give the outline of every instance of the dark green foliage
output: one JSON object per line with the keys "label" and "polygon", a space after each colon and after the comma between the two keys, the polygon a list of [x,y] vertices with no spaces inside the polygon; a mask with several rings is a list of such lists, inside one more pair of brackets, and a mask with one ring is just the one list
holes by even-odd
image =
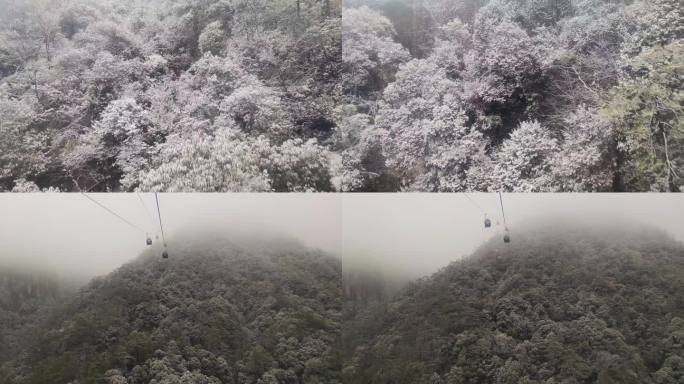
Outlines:
{"label": "dark green foliage", "polygon": [[332,349],[338,341],[340,328],[341,292],[340,263],[337,259],[288,240],[266,240],[260,245],[205,238],[201,240],[178,239],[169,243],[170,259],[162,259],[155,249],[107,276],[95,279],[71,301],[53,313],[49,320],[40,324],[26,356],[12,363],[17,372],[27,372],[14,378],[15,383],[95,383],[124,381],[130,383],[177,383],[270,383],[270,377],[284,377],[279,383],[334,383],[338,381],[339,365]]}
{"label": "dark green foliage", "polygon": [[346,343],[357,345],[345,358],[344,381],[352,383],[680,383],[682,376],[684,309],[684,246],[661,233],[623,227],[611,229],[568,227],[561,229],[530,229],[517,232],[509,245],[497,238],[463,261],[454,263],[429,278],[411,284],[393,299],[371,306],[358,316],[356,333],[346,333]]}
{"label": "dark green foliage", "polygon": [[627,77],[621,84],[613,89],[602,112],[619,127],[618,133],[625,139],[624,152],[630,161],[626,162],[623,173],[624,182],[632,189],[639,190],[668,191],[680,191],[683,184],[684,162],[681,157],[684,150],[684,121],[680,118],[684,110],[684,81],[682,75],[684,68],[684,44],[678,42],[652,48],[646,48],[627,63]]}
{"label": "dark green foliage", "polygon": [[31,331],[30,326],[46,316],[49,308],[58,303],[73,289],[63,281],[55,276],[38,271],[26,272],[0,265],[0,325],[0,367],[2,366],[1,362],[9,360],[22,350],[23,340],[29,336]]}

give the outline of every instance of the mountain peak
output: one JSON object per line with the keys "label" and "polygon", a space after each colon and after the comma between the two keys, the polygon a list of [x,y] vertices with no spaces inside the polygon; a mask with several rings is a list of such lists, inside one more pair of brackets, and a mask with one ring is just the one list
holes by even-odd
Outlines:
{"label": "mountain peak", "polygon": [[403,383],[484,383],[517,382],[544,383],[569,381],[611,383],[655,383],[674,369],[684,351],[681,344],[672,343],[672,337],[684,331],[684,246],[660,231],[624,223],[608,226],[585,227],[559,223],[553,226],[536,223],[528,226],[517,226],[510,244],[495,237],[472,255],[408,286],[389,301],[370,307],[361,315],[357,333],[349,336],[357,338],[358,346],[350,352],[345,379],[351,382]]}
{"label": "mountain peak", "polygon": [[138,258],[106,276],[95,279],[40,327],[25,357],[11,364],[15,372],[29,372],[28,383],[89,381],[102,379],[144,382],[182,379],[191,382],[224,383],[233,382],[240,376],[239,382],[255,382],[265,376],[298,378],[330,382],[338,375],[333,347],[338,339],[341,305],[340,260],[323,252],[307,248],[295,240],[279,237],[238,237],[209,235],[198,238],[185,233],[168,238],[169,260],[159,257],[159,246],[147,250]]}

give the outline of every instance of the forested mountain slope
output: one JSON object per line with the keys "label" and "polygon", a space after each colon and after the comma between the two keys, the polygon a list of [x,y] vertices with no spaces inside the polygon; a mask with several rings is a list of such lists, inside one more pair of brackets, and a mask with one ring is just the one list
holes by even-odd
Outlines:
{"label": "forested mountain slope", "polygon": [[338,259],[289,240],[261,240],[262,244],[256,242],[226,241],[225,236],[194,238],[180,236],[169,242],[170,259],[161,259],[159,248],[151,250],[107,276],[95,279],[66,305],[53,313],[48,321],[36,325],[38,330],[30,342],[27,353],[6,367],[0,382],[19,383],[247,383],[336,383],[339,379],[339,362],[333,348],[339,340],[341,301],[341,265]]}
{"label": "forested mountain slope", "polygon": [[455,262],[432,276],[413,283],[394,298],[359,315],[357,330],[345,344],[354,343],[356,348],[346,351],[344,380],[349,383],[421,383],[440,384],[473,383],[640,383],[675,384],[684,381],[684,245],[648,228],[584,228],[546,223],[547,229],[541,227],[516,230],[509,245],[495,238],[464,261]]}
{"label": "forested mountain slope", "polygon": [[340,0],[122,0],[0,0],[0,190],[26,191],[51,187],[66,190],[120,191],[133,189],[175,191],[292,191],[332,189],[330,170],[330,144],[339,89],[337,82],[341,61]]}
{"label": "forested mountain slope", "polygon": [[684,68],[684,13],[679,0],[350,0],[345,2],[342,31],[343,57],[342,85],[345,91],[344,116],[340,129],[352,144],[343,151],[343,162],[348,169],[347,189],[392,189],[428,191],[651,191],[679,191],[684,184],[684,137],[682,72]]}
{"label": "forested mountain slope", "polygon": [[0,0],[0,165],[0,191],[68,190],[117,191],[462,191],[680,191],[684,183],[683,63],[684,19],[680,0],[348,0],[343,11],[341,0]]}
{"label": "forested mountain slope", "polygon": [[6,265],[0,265],[0,365],[22,351],[25,346],[24,341],[29,338],[33,330],[32,326],[45,319],[53,307],[62,303],[65,298],[77,291],[76,282],[68,282],[63,279],[36,269],[32,270]]}

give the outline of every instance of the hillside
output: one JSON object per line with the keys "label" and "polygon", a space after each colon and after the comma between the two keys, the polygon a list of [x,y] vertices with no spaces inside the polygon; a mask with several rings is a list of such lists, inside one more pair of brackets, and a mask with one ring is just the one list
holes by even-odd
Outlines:
{"label": "hillside", "polygon": [[338,382],[339,368],[333,349],[338,340],[341,305],[341,263],[335,258],[290,240],[229,241],[223,236],[196,238],[177,238],[169,243],[170,259],[161,259],[159,249],[152,249],[109,275],[94,280],[68,303],[53,313],[48,321],[40,325],[27,353],[0,376],[0,382],[27,383],[332,383]]}
{"label": "hillside", "polygon": [[684,16],[680,0],[320,0],[0,0],[0,191],[294,192],[493,191],[527,192],[638,191],[683,191],[684,185],[684,99],[682,74],[684,67]]}
{"label": "hillside", "polygon": [[495,238],[465,260],[453,263],[430,277],[411,284],[392,299],[370,308],[360,315],[355,333],[347,333],[346,344],[356,344],[352,351],[347,350],[343,376],[346,383],[419,383],[442,384],[473,383],[683,383],[684,377],[684,245],[648,228],[560,226],[544,223],[537,227],[516,231],[509,245]]}
{"label": "hillside", "polygon": [[682,85],[684,21],[680,0],[346,0],[342,13],[342,71],[340,82],[346,97],[342,100],[344,117],[337,127],[353,144],[342,152],[348,190],[456,191],[565,192],[590,191],[682,191],[683,155]]}
{"label": "hillside", "polygon": [[214,192],[219,191],[280,191],[332,190],[329,161],[334,152],[331,143],[336,125],[335,108],[340,95],[338,83],[341,63],[340,0],[76,0],[54,1],[32,0],[0,0],[0,115],[2,119],[0,142],[0,190],[124,191],[145,190]]}
{"label": "hillside", "polygon": [[60,304],[67,296],[75,291],[76,282],[68,282],[61,278],[37,269],[22,269],[7,265],[0,265],[0,326],[0,365],[22,350],[24,346],[22,341],[29,337],[31,330],[31,326],[47,316],[51,308]]}

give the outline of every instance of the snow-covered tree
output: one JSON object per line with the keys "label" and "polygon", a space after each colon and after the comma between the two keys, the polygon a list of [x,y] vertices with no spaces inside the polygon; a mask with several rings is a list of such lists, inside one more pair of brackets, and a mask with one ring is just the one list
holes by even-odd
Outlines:
{"label": "snow-covered tree", "polygon": [[125,176],[122,182],[125,186],[137,179],[137,173],[144,169],[155,151],[154,145],[164,140],[164,134],[156,129],[149,117],[149,113],[137,104],[135,100],[128,98],[124,98],[111,102],[93,127],[81,136],[77,144],[64,153],[63,161],[77,184],[81,179],[85,184],[81,186],[88,190],[101,182],[112,188],[117,184],[119,180],[111,180],[111,175],[120,176],[123,172]]}
{"label": "snow-covered tree", "polygon": [[210,53],[216,55],[221,54],[224,48],[225,42],[225,33],[220,21],[214,21],[206,26],[199,37],[199,48],[202,53]]}
{"label": "snow-covered tree", "polygon": [[243,131],[253,136],[264,135],[272,139],[283,141],[293,136],[293,128],[292,119],[285,107],[279,94],[275,91],[259,84],[255,84],[239,88],[223,99],[219,108],[220,117],[217,119],[220,125],[222,121],[229,120],[236,125]]}
{"label": "snow-covered tree", "polygon": [[601,120],[596,111],[581,106],[577,111],[565,117],[565,128],[559,150],[553,157],[551,161],[552,171],[557,187],[563,191],[606,191],[613,187],[615,147],[615,136],[610,124]]}
{"label": "snow-covered tree", "polygon": [[472,160],[483,151],[486,143],[481,133],[466,124],[467,120],[460,84],[448,78],[445,70],[429,60],[414,60],[402,66],[397,75],[397,80],[388,86],[381,99],[376,121],[377,127],[382,130],[382,146],[389,168],[399,175],[405,188],[416,190],[433,191],[452,191],[466,189],[466,172],[472,164]]}
{"label": "snow-covered tree", "polygon": [[263,138],[248,141],[241,139],[240,135],[227,129],[220,129],[213,135],[208,135],[197,132],[184,135],[176,135],[169,137],[168,141],[161,146],[159,155],[153,161],[149,171],[140,175],[139,190],[197,192],[240,191],[267,191],[271,189],[270,179],[261,166],[262,158],[270,155],[270,144]]}
{"label": "snow-covered tree", "polygon": [[669,44],[645,49],[638,55],[628,60],[625,69],[625,79],[609,93],[608,101],[601,111],[612,123],[617,133],[621,152],[624,156],[622,167],[622,177],[626,188],[638,190],[671,191],[679,191],[684,185],[684,122],[681,116],[684,111],[684,93],[682,89],[681,73],[684,66],[684,41],[676,41]]}
{"label": "snow-covered tree", "polygon": [[338,124],[335,140],[336,145],[340,147],[342,153],[335,158],[333,165],[335,176],[333,182],[337,190],[342,192],[363,191],[393,191],[397,189],[397,185],[392,185],[392,178],[388,172],[382,149],[382,135],[371,122],[371,116],[361,113],[357,113],[355,108],[347,106],[345,113],[341,118],[342,122]]}
{"label": "snow-covered tree", "polygon": [[15,99],[8,96],[5,89],[0,86],[0,189],[12,187],[8,184],[13,177],[34,175],[44,171],[49,160],[46,151],[50,138],[43,132],[32,127],[35,120],[39,119],[35,112],[36,99],[28,95],[24,98]]}
{"label": "snow-covered tree", "polygon": [[394,41],[395,32],[391,23],[387,18],[365,6],[357,9],[344,9],[342,17],[342,58],[344,65],[344,74],[342,79],[344,91],[353,96],[366,96],[370,93],[382,90],[388,82],[393,81],[393,76],[399,65],[409,59],[409,53],[398,43]]}
{"label": "snow-covered tree", "polygon": [[553,183],[551,174],[553,156],[559,149],[559,144],[538,121],[522,122],[511,134],[509,139],[505,140],[497,152],[495,160],[496,164],[493,170],[491,188],[497,190],[520,192],[529,192],[552,191],[559,189]]}
{"label": "snow-covered tree", "polygon": [[167,142],[160,146],[160,155],[154,158],[148,172],[141,174],[139,190],[152,190],[194,192],[241,191],[298,191],[331,190],[327,151],[312,140],[305,142],[298,140],[289,140],[280,145],[274,145],[265,136],[251,137],[245,135],[235,128],[220,128],[212,134],[196,133],[170,136]]}
{"label": "snow-covered tree", "polygon": [[675,0],[638,0],[631,2],[596,0],[476,0],[472,1],[350,0],[343,9],[340,0],[126,0],[17,1],[0,0],[0,139],[0,190],[10,190],[27,179],[41,189],[112,191],[141,188],[144,178],[163,167],[175,144],[193,153],[195,143],[211,143],[229,131],[236,148],[230,158],[263,140],[272,162],[259,161],[254,174],[249,157],[240,167],[250,176],[270,172],[261,188],[241,181],[229,188],[290,190],[329,189],[360,191],[495,189],[491,178],[505,143],[522,123],[536,121],[560,146],[543,181],[560,190],[679,190],[681,186],[679,53],[684,31],[680,4]]}
{"label": "snow-covered tree", "polygon": [[505,103],[510,100],[519,98],[532,100],[537,86],[542,80],[541,52],[526,32],[515,24],[504,22],[489,28],[482,40],[476,40],[474,49],[469,51],[465,59],[467,68],[468,83],[466,87],[469,97],[473,102],[496,103]]}
{"label": "snow-covered tree", "polygon": [[662,46],[674,41],[681,41],[684,37],[684,10],[680,2],[676,0],[644,0],[635,3],[628,9],[628,13],[631,17],[632,23],[628,40],[624,47],[624,51],[628,54],[635,55],[645,48],[657,46]]}

